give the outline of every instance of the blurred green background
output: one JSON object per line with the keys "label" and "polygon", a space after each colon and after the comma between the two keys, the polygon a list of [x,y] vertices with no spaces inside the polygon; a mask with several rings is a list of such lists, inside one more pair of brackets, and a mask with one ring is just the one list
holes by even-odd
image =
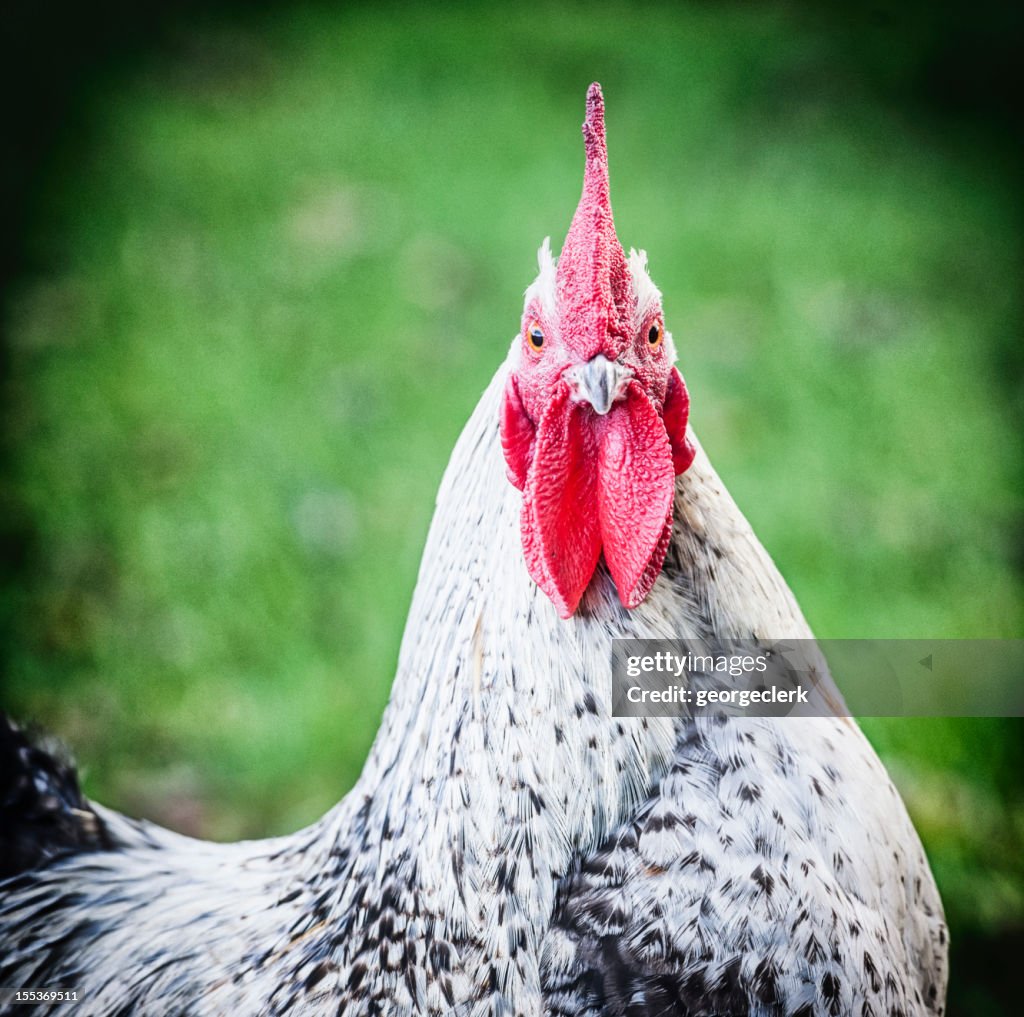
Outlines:
{"label": "blurred green background", "polygon": [[[61,32],[24,7],[27,89],[14,121],[21,150],[4,169],[9,237],[4,265],[3,707],[62,735],[84,766],[86,791],[103,802],[202,836],[233,838],[291,831],[322,813],[355,781],[385,702],[437,484],[459,429],[511,341],[542,237],[560,245],[579,194],[584,88],[596,78],[606,87],[614,206],[623,243],[647,248],[693,399],[692,423],[821,636],[994,637],[1022,635],[1021,353],[1019,129],[1000,84],[1016,24],[983,4],[951,13],[923,5],[830,9],[790,3],[645,7],[560,4],[414,12],[402,6],[166,7],[141,24],[110,4]],[[1009,978],[1024,946],[1024,727],[1011,720],[864,721],[899,785],[928,848],[953,928],[952,1014],[1015,1013]]]}

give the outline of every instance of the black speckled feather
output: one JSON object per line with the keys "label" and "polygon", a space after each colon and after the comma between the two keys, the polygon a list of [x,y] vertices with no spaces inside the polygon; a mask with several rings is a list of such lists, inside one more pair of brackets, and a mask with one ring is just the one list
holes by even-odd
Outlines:
{"label": "black speckled feather", "polygon": [[34,739],[4,715],[0,713],[0,831],[0,879],[38,867],[63,854],[76,851],[105,849],[113,846],[104,824],[81,792],[74,766],[52,740]]}

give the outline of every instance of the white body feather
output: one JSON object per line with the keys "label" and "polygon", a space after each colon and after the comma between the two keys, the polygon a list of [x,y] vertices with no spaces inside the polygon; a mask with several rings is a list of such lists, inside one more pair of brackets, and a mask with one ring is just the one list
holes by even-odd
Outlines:
{"label": "white body feather", "polygon": [[[563,622],[526,573],[519,543],[520,494],[507,482],[497,435],[498,406],[507,363],[493,380],[458,442],[440,490],[388,708],[364,771],[352,792],[319,823],[291,837],[225,846],[193,841],[103,812],[120,850],[76,855],[0,887],[0,985],[65,985],[79,990],[78,1014],[515,1014],[619,1012],[631,994],[636,1013],[654,1011],[657,972],[685,965],[706,1009],[679,997],[675,1012],[713,1012],[715,991],[752,985],[766,956],[777,969],[771,994],[748,1004],[749,1013],[940,1013],[945,990],[945,934],[939,897],[903,805],[866,740],[847,718],[754,720],[717,726],[610,717],[610,649],[613,636],[688,638],[808,637],[810,632],[791,594],[702,453],[676,484],[675,532],[664,571],[647,600],[630,613],[601,569],[575,617]],[[601,996],[582,972],[608,965]]]}

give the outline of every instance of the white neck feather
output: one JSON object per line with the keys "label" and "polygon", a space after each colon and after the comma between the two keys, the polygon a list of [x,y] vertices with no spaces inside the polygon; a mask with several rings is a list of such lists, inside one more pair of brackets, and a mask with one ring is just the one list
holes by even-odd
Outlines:
{"label": "white neck feather", "polygon": [[506,957],[505,979],[536,988],[537,971],[523,968],[522,957],[538,957],[538,942],[550,916],[556,880],[638,806],[663,773],[676,741],[676,721],[665,719],[619,720],[610,716],[612,637],[673,638],[807,636],[809,631],[786,586],[701,452],[677,485],[675,533],[664,572],[647,600],[633,612],[624,609],[602,564],[575,616],[564,622],[526,573],[519,533],[521,494],[507,481],[498,436],[498,410],[509,362],[495,376],[460,437],[442,482],[400,653],[391,699],[362,777],[350,795],[326,819],[341,840],[358,831],[363,846],[340,902],[358,884],[386,885],[397,870],[414,868],[420,909],[434,914],[465,960],[475,949],[499,966]]}

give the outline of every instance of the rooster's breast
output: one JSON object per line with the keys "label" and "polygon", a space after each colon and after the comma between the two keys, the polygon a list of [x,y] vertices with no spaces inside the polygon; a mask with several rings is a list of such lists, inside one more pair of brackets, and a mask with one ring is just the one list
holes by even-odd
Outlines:
{"label": "rooster's breast", "polygon": [[563,881],[544,949],[545,991],[553,1014],[718,1014],[863,1015],[941,1013],[945,974],[945,931],[940,904],[918,840],[891,783],[857,728],[843,719],[690,721],[683,727],[673,766],[642,807]]}

